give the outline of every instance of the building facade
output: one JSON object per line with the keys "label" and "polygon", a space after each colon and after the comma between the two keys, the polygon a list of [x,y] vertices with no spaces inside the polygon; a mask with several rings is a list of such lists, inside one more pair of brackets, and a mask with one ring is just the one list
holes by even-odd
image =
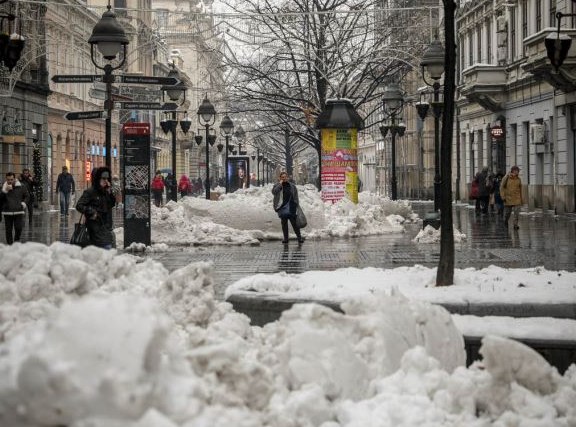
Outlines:
{"label": "building facade", "polygon": [[[556,12],[576,13],[575,2],[560,0],[487,0],[467,2],[460,10],[457,18],[459,83],[458,116],[454,145],[455,163],[459,185],[456,189],[463,199],[467,198],[473,174],[486,165],[495,173],[499,171],[506,172],[514,165],[519,165],[525,201],[531,209],[553,210],[557,212],[576,212],[575,188],[576,172],[575,136],[576,122],[576,51],[573,46],[564,65],[558,72],[553,68],[547,56],[544,41],[548,37],[557,37]],[[563,18],[561,32],[570,36],[576,35],[574,18]]]}

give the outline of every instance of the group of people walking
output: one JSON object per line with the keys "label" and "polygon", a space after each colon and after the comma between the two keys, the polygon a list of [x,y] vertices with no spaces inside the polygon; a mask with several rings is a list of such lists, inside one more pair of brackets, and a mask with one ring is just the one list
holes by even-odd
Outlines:
{"label": "group of people walking", "polygon": [[[167,200],[174,185],[174,179],[170,173],[164,178],[161,171],[157,170],[151,184],[151,190],[155,207],[161,207],[162,205],[164,191],[166,191]],[[192,182],[187,175],[182,175],[178,182],[177,191],[180,195],[181,198],[188,196],[202,193],[203,187],[201,177]]]}
{"label": "group of people walking", "polygon": [[520,209],[523,204],[522,189],[522,184],[519,175],[519,166],[513,166],[508,174],[504,175],[501,171],[494,175],[490,173],[488,167],[484,167],[481,171],[476,174],[471,184],[470,194],[470,198],[475,201],[475,209],[477,214],[486,215],[489,213],[495,213],[504,217],[504,225],[508,227],[510,218],[512,217],[513,229],[519,229],[518,221]]}

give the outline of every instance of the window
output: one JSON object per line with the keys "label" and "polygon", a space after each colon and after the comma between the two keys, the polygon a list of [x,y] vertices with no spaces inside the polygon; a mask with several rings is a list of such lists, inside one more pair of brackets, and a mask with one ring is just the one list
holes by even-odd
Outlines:
{"label": "window", "polygon": [[492,29],[491,20],[487,18],[486,23],[486,47],[487,63],[492,63]]}
{"label": "window", "polygon": [[477,62],[481,62],[483,61],[482,50],[482,26],[480,25],[479,24],[476,31],[477,35],[476,39],[477,45]]}
{"label": "window", "polygon": [[536,0],[536,32],[538,32],[542,30],[542,0]]}
{"label": "window", "polygon": [[554,27],[558,26],[557,25],[556,18],[556,8],[557,0],[550,0],[549,19],[549,26]]}
{"label": "window", "polygon": [[510,49],[511,61],[514,61],[516,58],[516,40],[517,36],[516,31],[516,17],[515,8],[511,8],[510,11]]}
{"label": "window", "polygon": [[473,62],[474,62],[473,53],[473,33],[471,32],[469,32],[468,41],[468,66],[472,66]]}
{"label": "window", "polygon": [[528,35],[528,9],[527,0],[522,0],[522,38],[525,39]]}

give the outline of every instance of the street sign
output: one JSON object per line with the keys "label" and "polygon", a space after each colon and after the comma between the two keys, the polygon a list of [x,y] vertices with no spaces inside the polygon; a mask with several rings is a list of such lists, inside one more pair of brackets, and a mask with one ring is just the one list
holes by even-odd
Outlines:
{"label": "street sign", "polygon": [[54,75],[51,80],[55,83],[89,83],[98,82],[103,80],[103,75]]}
{"label": "street sign", "polygon": [[169,111],[177,109],[178,105],[174,103],[168,103],[162,104],[158,102],[120,102],[120,109],[131,110],[162,110]]}
{"label": "street sign", "polygon": [[106,92],[92,88],[90,88],[89,91],[89,96],[92,98],[101,100],[105,100],[106,98]]}
{"label": "street sign", "polygon": [[65,114],[64,117],[68,120],[82,120],[91,119],[104,118],[105,116],[105,112],[103,111],[87,111],[85,112],[70,112]]}
{"label": "street sign", "polygon": [[123,75],[119,77],[119,81],[123,83],[132,84],[148,84],[163,85],[170,86],[179,84],[181,82],[179,79],[172,77],[159,77],[153,76]]}

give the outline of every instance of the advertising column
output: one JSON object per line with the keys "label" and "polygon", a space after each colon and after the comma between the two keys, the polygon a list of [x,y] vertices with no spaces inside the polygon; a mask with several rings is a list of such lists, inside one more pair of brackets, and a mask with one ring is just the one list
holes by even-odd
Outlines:
{"label": "advertising column", "polygon": [[123,159],[122,175],[124,202],[124,247],[128,247],[132,242],[141,243],[151,246],[151,225],[150,184],[151,180],[150,161],[150,123],[125,123],[122,128],[123,144]]}
{"label": "advertising column", "polygon": [[317,117],[316,126],[320,131],[321,146],[320,181],[322,200],[335,203],[345,197],[354,203],[358,203],[358,131],[364,128],[364,121],[356,111],[350,100],[344,99],[327,100],[325,108]]}
{"label": "advertising column", "polygon": [[354,203],[358,203],[358,172],[357,149],[357,129],[321,129],[322,165],[321,179],[322,191],[322,200],[335,203],[346,197]]}

